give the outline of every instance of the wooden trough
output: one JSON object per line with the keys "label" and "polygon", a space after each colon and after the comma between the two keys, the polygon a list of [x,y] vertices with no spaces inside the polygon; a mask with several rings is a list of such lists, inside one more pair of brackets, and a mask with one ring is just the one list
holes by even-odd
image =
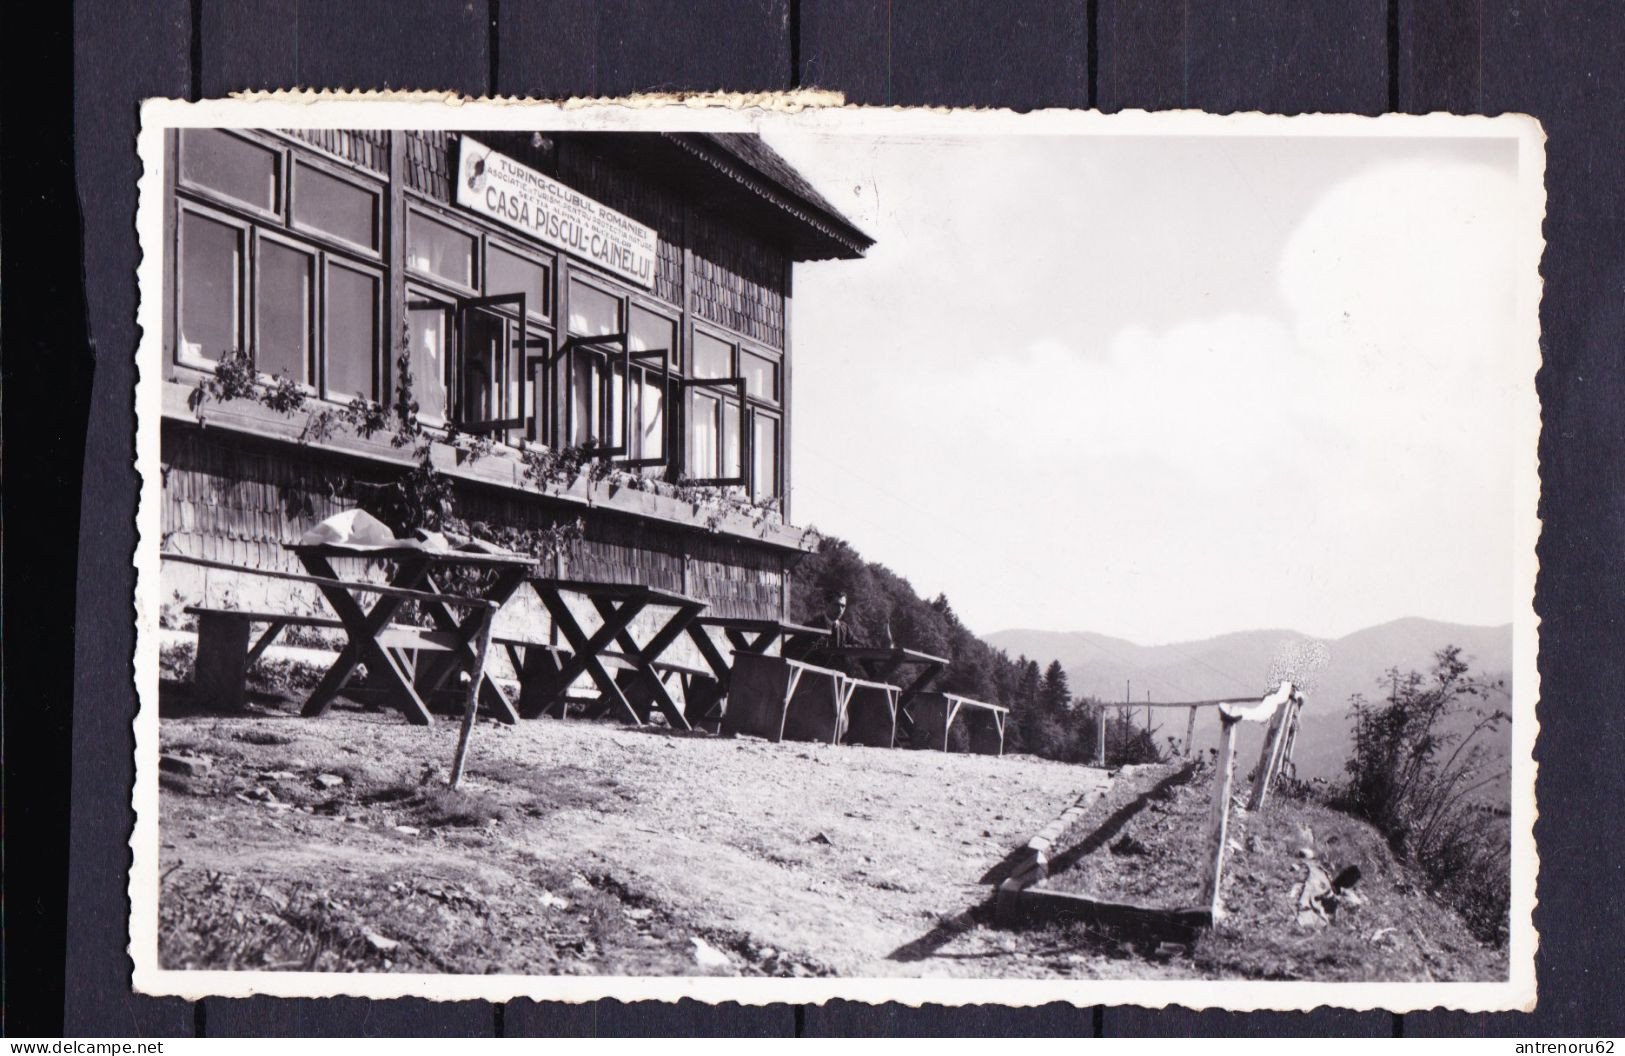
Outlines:
{"label": "wooden trough", "polygon": [[1234,791],[1235,726],[1242,721],[1270,722],[1249,802],[1249,810],[1261,809],[1280,770],[1290,759],[1290,748],[1303,698],[1290,682],[1282,682],[1277,689],[1254,704],[1210,701],[1161,706],[1217,707],[1222,727],[1210,816],[1209,854],[1205,857],[1202,891],[1198,905],[1178,907],[1154,906],[1108,900],[1085,894],[1050,890],[1047,886],[1051,856],[1055,845],[1080,823],[1088,809],[1106,793],[1102,790],[1088,792],[1031,839],[1020,852],[1008,877],[999,884],[995,898],[995,918],[1005,926],[1070,922],[1082,923],[1151,941],[1187,943],[1224,914],[1221,898],[1222,874],[1229,837],[1229,819]]}

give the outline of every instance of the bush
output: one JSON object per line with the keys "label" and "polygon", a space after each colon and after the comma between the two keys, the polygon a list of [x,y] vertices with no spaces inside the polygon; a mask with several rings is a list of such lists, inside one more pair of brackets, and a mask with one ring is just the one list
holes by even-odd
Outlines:
{"label": "bush", "polygon": [[1358,694],[1351,702],[1356,751],[1346,766],[1351,779],[1335,804],[1372,822],[1386,836],[1396,855],[1418,865],[1437,896],[1457,910],[1482,940],[1505,942],[1510,891],[1510,830],[1496,811],[1474,794],[1506,776],[1505,766],[1494,759],[1483,738],[1511,718],[1504,710],[1483,708],[1482,701],[1502,684],[1473,679],[1456,646],[1439,651],[1432,673],[1389,671],[1390,695],[1386,701],[1370,702]]}

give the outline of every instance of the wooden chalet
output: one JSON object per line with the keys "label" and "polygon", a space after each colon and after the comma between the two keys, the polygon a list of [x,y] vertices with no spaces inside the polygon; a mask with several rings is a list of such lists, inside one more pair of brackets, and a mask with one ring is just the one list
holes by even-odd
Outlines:
{"label": "wooden chalet", "polygon": [[[453,480],[458,512],[466,519],[524,528],[585,521],[556,574],[657,587],[702,599],[714,614],[787,619],[794,561],[811,545],[788,504],[793,366],[789,337],[794,263],[861,256],[872,243],[759,137],[738,134],[184,129],[167,141],[162,452],[164,549],[257,570],[296,568],[284,545],[352,502],[343,481],[388,481],[413,466],[413,452],[384,431],[310,430],[311,413],[361,400],[393,405],[405,363],[434,464]],[[294,379],[308,399],[296,415],[247,399],[207,402],[199,415],[188,399],[231,351],[246,353],[259,373]],[[527,478],[525,452],[585,446],[632,473],[673,486],[650,490],[588,481],[548,489]],[[250,603],[267,587],[217,571],[165,565],[164,602]],[[746,515],[703,507],[692,495],[723,488],[757,506]]]}

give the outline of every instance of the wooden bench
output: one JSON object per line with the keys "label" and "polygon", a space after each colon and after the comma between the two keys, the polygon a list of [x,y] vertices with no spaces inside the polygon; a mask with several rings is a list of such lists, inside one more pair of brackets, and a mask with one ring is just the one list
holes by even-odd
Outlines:
{"label": "wooden bench", "polygon": [[727,706],[720,723],[723,734],[760,736],[776,742],[786,739],[838,743],[844,731],[847,680],[844,673],[795,660],[740,651],[735,653]]}
{"label": "wooden bench", "polygon": [[848,677],[845,681],[846,717],[843,743],[889,748],[895,745],[899,713],[900,687],[891,684]]}
{"label": "wooden bench", "polygon": [[[198,700],[222,711],[240,711],[246,702],[246,675],[284,629],[290,626],[308,626],[342,630],[343,622],[332,618],[224,609],[189,605],[184,611],[198,619],[197,652],[194,668],[194,684]],[[250,647],[251,630],[254,623],[265,623],[269,626]]]}
{"label": "wooden bench", "polygon": [[928,691],[916,694],[908,705],[912,721],[910,741],[912,748],[951,751],[950,733],[956,721],[964,718],[969,734],[969,751],[974,754],[1002,755],[1008,708],[945,692]]}
{"label": "wooden bench", "polygon": [[[569,648],[499,636],[492,642],[505,648],[520,684],[518,711],[525,718],[536,718],[548,713],[562,719],[570,703],[596,706],[602,701],[599,696],[572,696],[562,693],[558,681],[571,654]],[[715,700],[717,681],[708,669],[662,659],[651,664],[664,680],[678,678],[685,705],[685,712],[692,723]],[[615,672],[616,681],[635,708],[647,722],[653,697],[646,687],[640,687],[633,661],[621,650],[609,649],[598,654]]]}
{"label": "wooden bench", "polygon": [[[239,711],[245,705],[247,674],[287,626],[305,626],[342,630],[345,624],[333,618],[190,605],[183,611],[198,618],[198,642],[194,681],[198,700],[219,711]],[[380,631],[376,640],[384,647],[410,656],[419,651],[452,652],[461,647],[461,640],[452,632],[394,623]],[[266,623],[267,629],[249,646],[253,624]],[[364,698],[367,692],[351,686],[345,694]],[[493,707],[499,718],[507,718],[504,707]]]}

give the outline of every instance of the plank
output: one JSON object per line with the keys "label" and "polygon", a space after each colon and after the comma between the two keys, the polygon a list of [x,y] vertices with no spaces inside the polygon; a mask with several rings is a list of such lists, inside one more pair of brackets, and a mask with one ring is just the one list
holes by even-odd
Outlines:
{"label": "plank", "polygon": [[861,0],[802,0],[799,19],[801,84],[844,91],[849,102],[877,104],[943,104],[1029,108],[1086,105],[1088,101],[1088,7],[1084,0],[1009,0],[1003,3],[969,0],[932,4],[875,4]]}
{"label": "plank", "polygon": [[259,997],[248,999],[205,999],[205,1032],[207,1037],[405,1037],[470,1038],[494,1036],[494,1020],[491,1006],[483,1001],[437,1002],[414,998],[378,1001],[348,997],[314,1000]]}
{"label": "plank", "polygon": [[1381,113],[1388,104],[1388,24],[1386,0],[1304,3],[1289,0],[1236,0],[1223,4],[1174,3],[1170,0],[1099,0],[1098,81],[1102,109],[1190,107],[1219,112],[1258,110],[1283,113],[1328,112]]}
{"label": "plank", "polygon": [[757,91],[791,86],[790,0],[603,0],[505,0],[499,8],[497,23],[498,55],[497,92],[532,97],[610,96],[647,91]]}
{"label": "plank", "polygon": [[1399,111],[1411,113],[1447,112],[1472,113],[1481,109],[1483,80],[1481,43],[1484,21],[1483,5],[1477,0],[1403,0],[1397,6],[1396,68],[1393,89]]}
{"label": "plank", "polygon": [[82,0],[75,8],[74,91],[77,181],[86,253],[84,282],[89,335],[97,348],[82,482],[74,677],[66,972],[65,1030],[74,1035],[191,1036],[193,1007],[180,1000],[139,998],[130,993],[127,933],[126,873],[132,817],[128,796],[133,777],[131,721],[135,712],[132,665],[133,521],[137,482],[133,467],[133,406],[136,288],[133,278],[138,258],[133,219],[139,169],[135,151],[139,99],[149,96],[184,96],[190,88],[190,21],[186,0],[160,0],[137,7],[108,0]]}
{"label": "plank", "polygon": [[1105,1009],[1105,1037],[1387,1037],[1392,1035],[1395,1017],[1387,1013],[1368,1013],[1322,1008],[1310,1013],[1286,1012],[1263,1012],[1241,1013],[1209,1010],[1200,1012],[1174,1007],[1158,1010],[1126,1006]]}
{"label": "plank", "polygon": [[1096,106],[1107,113],[1129,108],[1154,110],[1178,108],[1185,103],[1184,0],[1100,0],[1096,21]]}
{"label": "plank", "polygon": [[606,1002],[589,1002],[574,1004],[559,1002],[539,1002],[528,999],[515,999],[502,1006],[502,1026],[500,1036],[510,1038],[541,1037],[590,1037],[596,1035],[598,1005]]}
{"label": "plank", "polygon": [[998,1037],[1013,1036],[1092,1037],[1095,1032],[1095,1010],[1061,1003],[1053,1003],[1032,1008],[1006,1009],[995,1006],[952,1006],[929,1005],[913,1007],[892,1003],[873,1006],[849,1001],[831,1001],[821,1005],[804,1006],[804,1037],[880,1036],[885,1037]]}
{"label": "plank", "polygon": [[491,31],[488,0],[447,3],[434,0],[276,0],[260,4],[242,4],[226,0],[201,0],[201,81],[205,95],[216,96],[233,90],[306,87],[444,90],[482,96],[489,89]]}
{"label": "plank", "polygon": [[1625,393],[1618,348],[1625,343],[1625,267],[1618,248],[1625,243],[1625,150],[1617,135],[1597,134],[1625,122],[1620,72],[1625,62],[1625,10],[1612,3],[1559,4],[1499,1],[1483,4],[1480,41],[1483,112],[1532,112],[1546,128],[1548,206],[1541,325],[1545,366],[1537,379],[1544,419],[1541,453],[1543,533],[1536,607],[1541,619],[1541,686],[1537,837],[1543,862],[1534,921],[1543,938],[1537,959],[1540,993],[1536,1013],[1477,1016],[1435,1011],[1404,1017],[1407,1035],[1616,1035],[1625,1031],[1625,1010],[1616,996],[1625,988],[1625,972],[1616,953],[1625,941],[1625,923],[1617,913],[1599,912],[1598,892],[1618,891],[1618,849],[1625,840],[1625,824],[1617,813],[1586,808],[1625,795],[1625,776],[1617,762],[1625,748],[1625,732],[1611,715],[1625,661],[1609,641],[1621,618],[1620,583],[1625,564],[1616,544],[1625,506],[1618,482],[1625,474],[1625,430],[1617,411]]}

